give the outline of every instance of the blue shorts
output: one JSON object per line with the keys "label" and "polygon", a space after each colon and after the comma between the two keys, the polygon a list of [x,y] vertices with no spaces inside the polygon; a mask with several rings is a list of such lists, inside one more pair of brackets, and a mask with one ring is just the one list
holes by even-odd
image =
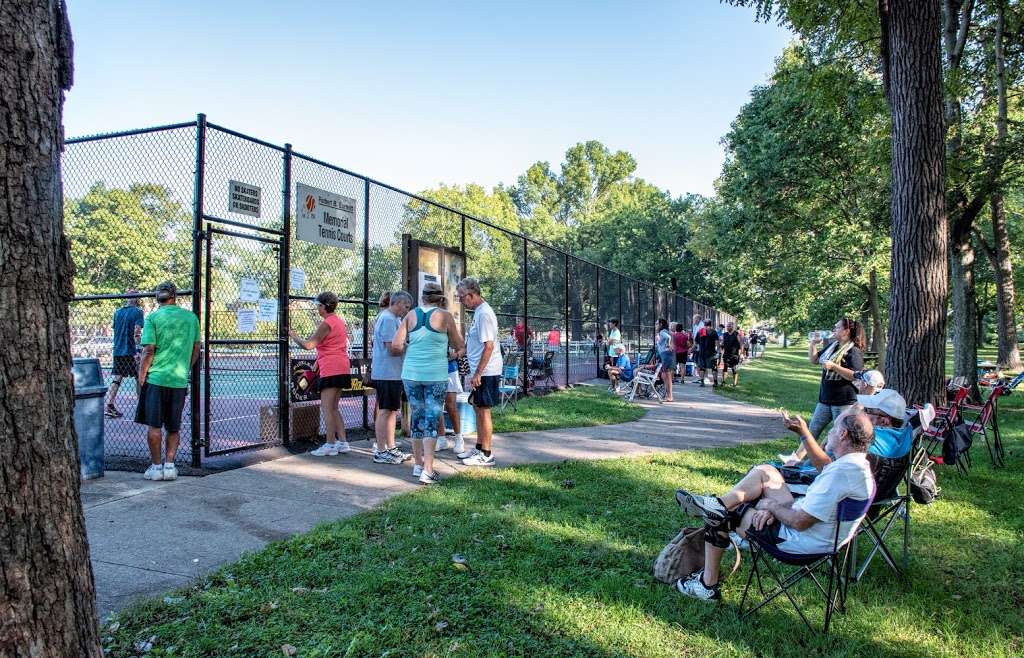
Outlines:
{"label": "blue shorts", "polygon": [[491,408],[500,405],[500,399],[499,386],[502,378],[499,374],[494,376],[482,376],[480,386],[476,387],[471,393],[470,402],[475,408]]}
{"label": "blue shorts", "polygon": [[411,380],[403,380],[403,384],[409,404],[410,412],[411,437],[413,440],[437,437],[438,420],[442,412],[448,380],[436,382],[419,382]]}
{"label": "blue shorts", "polygon": [[661,361],[663,369],[672,369],[676,366],[676,362],[675,353],[672,351],[665,351],[659,353],[659,357]]}

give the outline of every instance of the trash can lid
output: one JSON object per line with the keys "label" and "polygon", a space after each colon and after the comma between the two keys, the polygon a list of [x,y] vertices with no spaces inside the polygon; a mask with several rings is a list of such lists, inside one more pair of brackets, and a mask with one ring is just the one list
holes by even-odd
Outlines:
{"label": "trash can lid", "polygon": [[89,386],[79,387],[75,389],[75,399],[89,398],[94,397],[100,397],[105,395],[109,387],[102,385],[97,386]]}

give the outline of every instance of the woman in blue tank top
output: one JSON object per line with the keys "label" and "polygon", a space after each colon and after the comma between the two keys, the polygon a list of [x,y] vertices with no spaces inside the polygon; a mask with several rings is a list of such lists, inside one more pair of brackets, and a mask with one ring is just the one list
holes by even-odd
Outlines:
{"label": "woman in blue tank top", "polygon": [[445,294],[437,283],[426,283],[421,294],[422,305],[405,316],[392,342],[392,346],[403,346],[405,354],[402,370],[402,380],[410,408],[411,436],[415,463],[413,474],[423,484],[435,484],[438,480],[433,468],[433,458],[438,422],[444,402],[448,379],[449,345],[453,347],[457,357],[465,352],[464,342],[452,315],[438,307]]}

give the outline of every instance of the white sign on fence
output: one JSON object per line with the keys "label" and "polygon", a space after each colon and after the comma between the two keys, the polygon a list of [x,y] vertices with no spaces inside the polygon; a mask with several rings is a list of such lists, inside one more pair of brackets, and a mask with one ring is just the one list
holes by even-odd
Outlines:
{"label": "white sign on fence", "polygon": [[236,312],[236,329],[238,334],[246,334],[255,332],[256,326],[256,309],[238,309]]}
{"label": "white sign on fence", "polygon": [[290,269],[290,289],[292,290],[301,291],[305,289],[305,273],[303,269],[299,267],[294,267]]}
{"label": "white sign on fence", "polygon": [[228,211],[231,212],[256,217],[260,217],[261,196],[261,189],[257,186],[232,180],[228,180]]}
{"label": "white sign on fence", "polygon": [[257,320],[261,322],[276,322],[278,318],[278,304],[277,299],[271,298],[264,298],[259,300],[258,305],[258,316]]}
{"label": "white sign on fence", "polygon": [[239,300],[243,301],[252,302],[258,301],[260,298],[260,286],[257,280],[249,277],[245,277],[240,280],[239,289]]}
{"label": "white sign on fence", "polygon": [[309,186],[301,183],[296,183],[296,237],[304,241],[350,249],[354,249],[356,222],[356,200],[348,197]]}

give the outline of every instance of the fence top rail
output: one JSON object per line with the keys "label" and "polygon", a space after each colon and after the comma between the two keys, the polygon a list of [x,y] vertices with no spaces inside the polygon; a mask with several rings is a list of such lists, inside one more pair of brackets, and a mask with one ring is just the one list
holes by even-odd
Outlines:
{"label": "fence top rail", "polygon": [[[644,281],[616,271],[514,230],[499,226],[488,220],[478,217],[415,193],[410,192],[367,176],[291,149],[290,145],[283,147],[207,121],[206,127],[285,153],[291,151],[292,158],[298,158],[362,180],[369,184],[376,185],[462,217],[479,223],[510,236],[549,250],[637,284],[648,286],[658,291],[669,292],[653,283]],[[197,126],[199,118],[192,121],[148,128],[115,132],[65,139],[65,144],[73,144]]]}
{"label": "fence top rail", "polygon": [[84,143],[146,134],[192,127],[196,127],[196,121],[170,124],[151,127],[106,133],[101,133],[70,138],[64,140],[65,145]]}

